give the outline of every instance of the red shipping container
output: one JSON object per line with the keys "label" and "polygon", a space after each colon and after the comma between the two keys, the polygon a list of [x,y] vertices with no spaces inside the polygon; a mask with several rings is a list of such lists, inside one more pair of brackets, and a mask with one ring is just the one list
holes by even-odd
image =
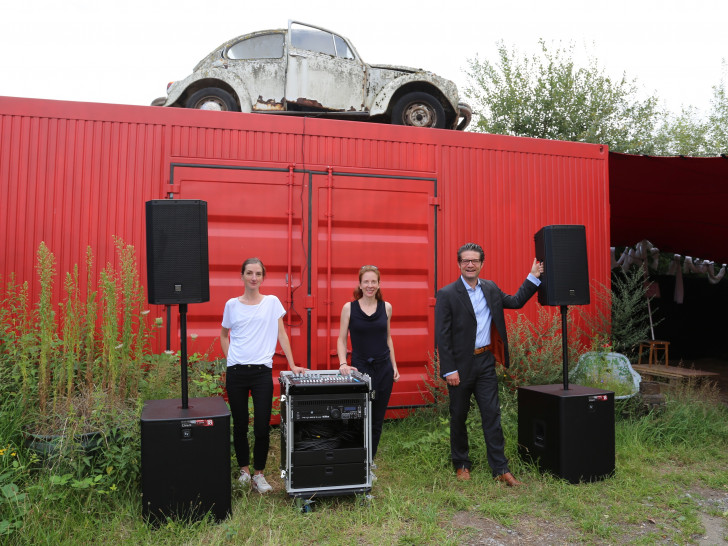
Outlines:
{"label": "red shipping container", "polygon": [[[315,369],[337,368],[336,343],[341,306],[352,298],[360,265],[373,264],[381,270],[383,295],[393,306],[392,334],[401,377],[389,402],[392,409],[421,405],[425,366],[434,349],[434,307],[436,290],[457,278],[456,252],[461,243],[478,241],[487,252],[483,276],[494,279],[505,292],[514,293],[529,270],[534,256],[533,235],[546,224],[584,224],[586,229],[591,289],[610,285],[608,166],[607,146],[297,117],[83,103],[0,97],[0,226],[5,240],[0,255],[0,274],[31,281],[32,299],[37,294],[33,260],[42,240],[58,258],[57,271],[64,272],[84,263],[86,246],[93,248],[97,270],[114,261],[114,235],[137,248],[142,282],[146,281],[144,202],[154,198],[199,199],[208,202],[210,281],[210,302],[189,306],[188,333],[198,336],[187,344],[190,351],[221,353],[218,339],[224,301],[242,292],[240,266],[245,257],[260,256],[269,271],[262,292],[277,295],[288,311],[286,318],[296,363]],[[538,305],[534,297],[521,312],[533,321],[537,318]],[[172,310],[172,332],[178,332],[177,309]],[[152,316],[166,316],[162,306],[152,306]],[[282,354],[274,362],[275,371],[286,367]],[[178,336],[172,335],[172,348],[179,348]],[[600,303],[593,295],[591,309]]]}

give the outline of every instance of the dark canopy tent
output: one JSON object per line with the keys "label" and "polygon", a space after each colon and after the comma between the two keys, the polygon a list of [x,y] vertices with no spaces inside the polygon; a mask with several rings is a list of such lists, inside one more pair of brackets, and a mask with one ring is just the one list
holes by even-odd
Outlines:
{"label": "dark canopy tent", "polygon": [[609,153],[609,181],[611,216],[611,246],[633,246],[645,238],[663,251],[724,263],[728,262],[728,157],[697,158],[693,157],[655,157]]}
{"label": "dark canopy tent", "polygon": [[[728,262],[728,157],[697,158],[693,157],[655,157],[609,153],[609,178],[611,217],[611,245],[632,247],[645,239],[664,252],[714,261],[719,265]],[[705,278],[685,277],[685,302],[677,305],[672,298],[675,282],[674,276],[657,277],[662,297],[655,301],[659,318],[666,319],[657,328],[657,338],[671,340],[671,358],[719,357],[728,359],[728,348],[723,341],[728,326],[725,310],[728,305],[728,282],[724,280],[717,284],[709,284]]]}

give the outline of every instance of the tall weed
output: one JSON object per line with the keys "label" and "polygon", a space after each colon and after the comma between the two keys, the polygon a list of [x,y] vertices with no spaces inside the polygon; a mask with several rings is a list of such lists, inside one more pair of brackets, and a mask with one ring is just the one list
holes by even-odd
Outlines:
{"label": "tall weed", "polygon": [[[519,314],[515,321],[509,322],[509,338],[510,368],[502,370],[502,377],[507,386],[514,391],[521,386],[559,383],[562,377],[563,365],[563,348],[561,326],[561,313],[556,310],[540,306],[537,323],[532,323],[525,315]],[[573,322],[573,318],[570,313],[567,317],[568,339],[568,358],[570,363],[575,363],[584,349],[583,343]]]}

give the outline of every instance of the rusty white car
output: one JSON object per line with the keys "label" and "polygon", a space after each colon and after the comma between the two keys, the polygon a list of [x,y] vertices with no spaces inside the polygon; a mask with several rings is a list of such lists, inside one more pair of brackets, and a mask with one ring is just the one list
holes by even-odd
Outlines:
{"label": "rusty white car", "polygon": [[166,96],[151,102],[156,106],[283,114],[327,116],[342,119],[358,119],[421,127],[465,129],[472,118],[469,106],[459,101],[457,86],[451,81],[424,70],[398,66],[370,65],[363,61],[349,40],[325,29],[290,20],[288,29],[260,31],[248,34],[227,41],[204,58],[185,79],[169,83]]}

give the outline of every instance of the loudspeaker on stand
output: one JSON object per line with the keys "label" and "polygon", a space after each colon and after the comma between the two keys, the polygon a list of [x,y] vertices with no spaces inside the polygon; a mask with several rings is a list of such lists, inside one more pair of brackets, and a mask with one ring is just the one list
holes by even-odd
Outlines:
{"label": "loudspeaker on stand", "polygon": [[209,270],[208,247],[207,202],[199,200],[173,200],[166,199],[146,201],[147,278],[149,303],[170,305],[207,302],[209,298]]}
{"label": "loudspeaker on stand", "polygon": [[590,301],[586,237],[585,225],[553,225],[543,227],[534,235],[536,258],[544,263],[544,273],[540,276],[541,284],[538,291],[538,300],[541,305],[557,306],[568,305],[588,305]]}

